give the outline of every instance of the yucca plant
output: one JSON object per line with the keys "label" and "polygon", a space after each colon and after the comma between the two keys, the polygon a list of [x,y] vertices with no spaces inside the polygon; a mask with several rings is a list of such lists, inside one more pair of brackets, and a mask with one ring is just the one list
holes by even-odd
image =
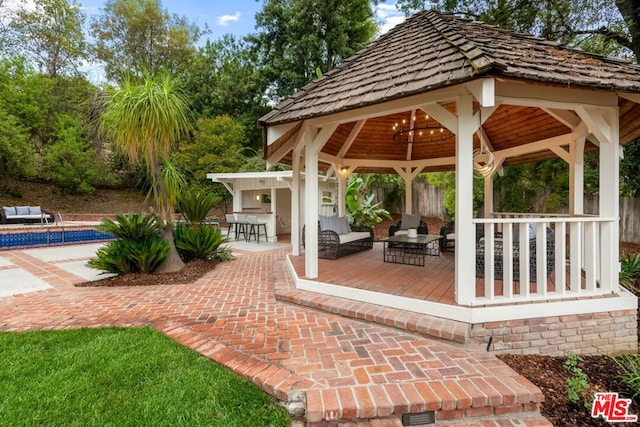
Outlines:
{"label": "yucca plant", "polygon": [[208,214],[220,200],[220,197],[212,193],[207,193],[203,191],[191,190],[180,196],[178,200],[178,211],[183,214],[190,224],[198,226],[205,220]]}
{"label": "yucca plant", "polygon": [[179,224],[174,231],[174,239],[179,252],[184,261],[189,261],[193,259],[212,259],[222,244],[226,243],[227,241],[218,228],[208,226],[195,228],[191,227],[186,224]]}
{"label": "yucca plant", "polygon": [[110,234],[117,238],[127,240],[136,240],[145,239],[150,236],[155,235],[161,230],[162,224],[160,220],[155,214],[133,213],[126,215],[119,213],[116,216],[115,221],[105,218],[102,219],[100,225],[96,226],[96,229]]}

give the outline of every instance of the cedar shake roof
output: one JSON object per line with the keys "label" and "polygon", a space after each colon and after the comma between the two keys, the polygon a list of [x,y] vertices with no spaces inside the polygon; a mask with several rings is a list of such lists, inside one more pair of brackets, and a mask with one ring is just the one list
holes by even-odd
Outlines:
{"label": "cedar shake roof", "polygon": [[259,120],[262,125],[274,125],[338,112],[383,102],[461,83],[487,76],[500,77],[573,87],[578,87],[623,92],[640,92],[640,66],[602,56],[566,48],[545,39],[500,29],[484,23],[429,11],[414,15],[320,78],[300,89],[297,93],[281,103]]}
{"label": "cedar shake roof", "polygon": [[[423,172],[454,170],[455,137],[451,132],[444,140],[428,143],[398,143],[394,141],[394,124],[416,120],[414,127],[425,126],[423,105],[434,102],[456,117],[456,101],[449,95],[439,98],[450,87],[452,93],[465,93],[463,85],[479,79],[493,78],[498,103],[489,116],[483,117],[482,131],[495,154],[504,153],[504,166],[558,157],[548,146],[531,145],[525,150],[518,149],[525,145],[569,135],[582,120],[577,112],[569,108],[562,111],[541,107],[531,100],[545,102],[541,97],[561,92],[557,100],[568,94],[608,105],[618,103],[619,123],[619,143],[626,144],[640,137],[640,65],[570,49],[540,38],[504,30],[483,23],[426,10],[411,17],[325,75],[302,88],[258,121],[267,129],[280,124],[286,125],[273,133],[270,142],[265,139],[264,156],[271,161],[292,164],[291,150],[304,120],[341,113],[335,122],[339,124],[321,149],[319,167],[326,170],[331,164],[354,165],[356,172],[396,173],[394,167],[419,161]],[[585,146],[586,151],[597,150],[593,137]],[[526,101],[509,97],[517,90]],[[474,149],[480,146],[477,133],[474,137]]]}

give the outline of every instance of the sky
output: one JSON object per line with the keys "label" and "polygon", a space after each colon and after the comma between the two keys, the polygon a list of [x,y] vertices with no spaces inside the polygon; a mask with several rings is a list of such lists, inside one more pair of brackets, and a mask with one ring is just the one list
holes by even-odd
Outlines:
{"label": "sky", "polygon": [[[203,28],[207,25],[211,33],[206,37],[213,40],[217,39],[228,33],[238,36],[243,36],[255,31],[255,15],[262,7],[264,0],[162,0],[162,6],[170,12],[185,16],[192,22]],[[404,16],[395,9],[395,0],[388,0],[376,7],[376,14],[382,25],[381,32],[383,33],[404,20]],[[90,20],[93,15],[99,14],[104,5],[104,0],[78,0],[84,12]]]}

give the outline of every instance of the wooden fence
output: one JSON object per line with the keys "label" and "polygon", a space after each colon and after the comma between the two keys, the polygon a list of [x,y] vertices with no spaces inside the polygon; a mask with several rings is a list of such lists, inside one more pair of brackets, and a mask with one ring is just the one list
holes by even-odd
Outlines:
{"label": "wooden fence", "polygon": [[[442,188],[435,187],[427,183],[413,183],[413,211],[417,212],[426,217],[444,218],[446,213],[443,205],[444,195]],[[620,209],[620,240],[626,242],[633,242],[640,243],[640,198],[619,197]],[[584,203],[584,212],[590,214],[597,214],[599,204],[599,200],[598,196],[585,196]]]}

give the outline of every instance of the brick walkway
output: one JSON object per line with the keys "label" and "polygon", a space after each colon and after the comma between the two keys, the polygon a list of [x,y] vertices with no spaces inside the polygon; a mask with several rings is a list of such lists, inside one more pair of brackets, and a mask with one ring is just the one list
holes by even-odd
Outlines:
{"label": "brick walkway", "polygon": [[46,281],[52,288],[40,291],[0,298],[0,331],[16,331],[86,327],[150,325],[188,347],[244,376],[285,404],[297,420],[293,424],[321,425],[400,426],[402,414],[434,411],[439,425],[504,426],[520,425],[537,426],[551,425],[537,411],[543,397],[540,391],[493,356],[482,351],[427,338],[411,332],[278,301],[274,297],[274,288],[291,286],[283,265],[286,250],[280,249],[258,253],[242,252],[235,260],[221,264],[211,273],[192,284],[168,286],[115,288],[73,287],[74,283],[85,281],[51,262],[46,265],[22,251],[0,252],[1,257]]}

